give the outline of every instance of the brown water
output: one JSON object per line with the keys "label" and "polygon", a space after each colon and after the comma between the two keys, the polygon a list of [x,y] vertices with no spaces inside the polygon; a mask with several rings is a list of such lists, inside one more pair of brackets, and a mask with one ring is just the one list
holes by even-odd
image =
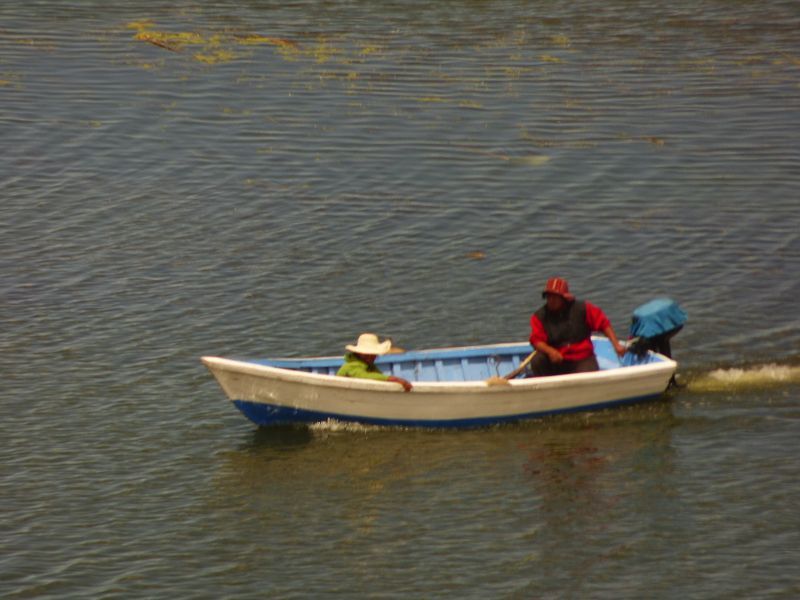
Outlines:
{"label": "brown water", "polygon": [[[800,429],[800,193],[800,11],[796,2],[439,2],[166,2],[151,0],[111,7],[101,1],[0,3],[0,335],[2,420],[0,426],[0,595],[9,598],[411,597],[416,598],[792,598],[800,594],[797,440]],[[673,346],[686,386],[656,405],[474,431],[438,432],[350,427],[257,430],[236,412],[198,361],[200,354],[292,355],[337,353],[361,331],[375,330],[408,349],[523,339],[542,284],[553,273],[568,277],[576,294],[602,306],[623,335],[634,307],[658,295],[675,297],[691,318]]]}

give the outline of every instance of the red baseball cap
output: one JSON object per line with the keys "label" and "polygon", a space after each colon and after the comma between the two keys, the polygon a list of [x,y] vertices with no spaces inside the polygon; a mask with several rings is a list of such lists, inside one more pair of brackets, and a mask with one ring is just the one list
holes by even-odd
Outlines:
{"label": "red baseball cap", "polygon": [[569,293],[569,286],[567,280],[557,277],[549,278],[542,293],[542,297],[544,297],[548,294],[555,294],[563,297],[566,301],[570,302],[574,300],[575,296]]}

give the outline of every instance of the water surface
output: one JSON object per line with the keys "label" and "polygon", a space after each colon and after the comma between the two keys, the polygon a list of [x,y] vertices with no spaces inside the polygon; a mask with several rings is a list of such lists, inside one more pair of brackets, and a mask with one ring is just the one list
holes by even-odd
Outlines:
{"label": "water surface", "polygon": [[[800,12],[795,2],[569,2],[171,2],[137,0],[113,7],[99,1],[41,1],[0,5],[0,346],[2,369],[0,592],[8,598],[231,597],[790,598],[800,593],[797,447],[800,388],[800,327],[795,308],[800,291],[800,166],[798,84]],[[544,281],[555,273],[569,279],[576,294],[601,306],[624,336],[634,307],[657,296],[675,297],[691,318],[673,345],[686,386],[653,405],[489,429],[450,432],[344,427],[257,430],[236,412],[199,362],[200,355],[294,356],[338,353],[362,331],[373,330],[408,349],[524,339]]]}

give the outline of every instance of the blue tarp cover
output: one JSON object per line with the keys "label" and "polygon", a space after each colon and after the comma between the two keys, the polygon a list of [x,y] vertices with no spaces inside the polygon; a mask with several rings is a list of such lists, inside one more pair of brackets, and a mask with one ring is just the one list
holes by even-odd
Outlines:
{"label": "blue tarp cover", "polygon": [[687,321],[687,314],[680,308],[676,302],[668,298],[660,298],[645,303],[634,310],[630,331],[631,337],[641,337],[650,338],[668,332],[681,326]]}

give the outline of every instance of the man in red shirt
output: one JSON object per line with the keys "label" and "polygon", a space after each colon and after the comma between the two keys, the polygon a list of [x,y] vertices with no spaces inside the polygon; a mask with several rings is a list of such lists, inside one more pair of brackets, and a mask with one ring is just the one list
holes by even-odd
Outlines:
{"label": "man in red shirt", "polygon": [[531,328],[530,343],[537,352],[530,364],[528,376],[543,376],[595,371],[599,369],[591,340],[591,333],[596,331],[601,332],[609,338],[619,356],[624,355],[626,349],[618,340],[609,320],[600,308],[586,301],[578,301],[569,291],[568,281],[555,277],[548,280],[542,294],[546,301],[545,305],[535,312],[530,319]]}

